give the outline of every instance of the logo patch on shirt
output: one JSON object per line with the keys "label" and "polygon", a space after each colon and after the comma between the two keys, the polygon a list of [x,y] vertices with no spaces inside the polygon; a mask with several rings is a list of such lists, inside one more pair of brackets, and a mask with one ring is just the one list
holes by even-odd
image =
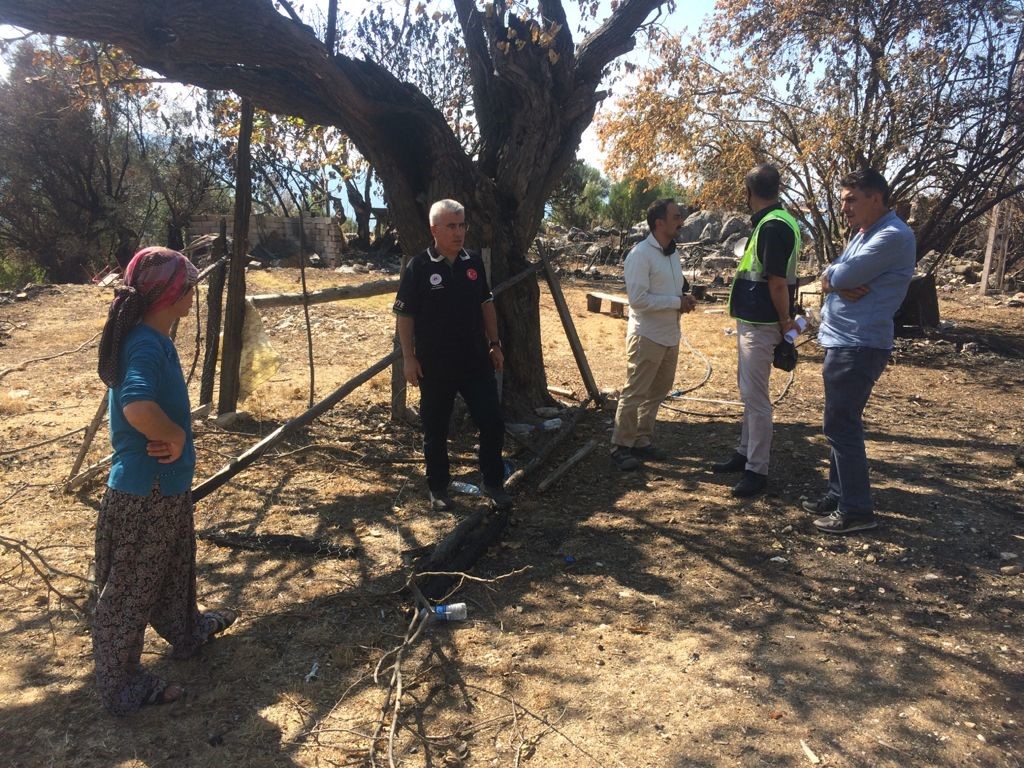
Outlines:
{"label": "logo patch on shirt", "polygon": [[439,286],[442,282],[443,279],[441,273],[434,273],[430,275],[429,280],[430,284],[434,286]]}
{"label": "logo patch on shirt", "polygon": [[472,281],[474,281],[477,279],[478,275],[477,271],[473,268],[468,268],[466,272],[467,277]]}

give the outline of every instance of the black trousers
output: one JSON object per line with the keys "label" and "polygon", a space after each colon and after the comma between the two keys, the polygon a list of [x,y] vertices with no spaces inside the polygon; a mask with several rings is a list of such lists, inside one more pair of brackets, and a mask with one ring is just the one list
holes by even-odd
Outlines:
{"label": "black trousers", "polygon": [[504,425],[500,410],[494,372],[467,375],[454,379],[425,376],[420,382],[420,413],[424,436],[424,450],[428,488],[435,493],[445,491],[451,479],[447,445],[450,420],[456,394],[461,394],[479,431],[479,465],[485,484],[501,487],[504,477],[502,451],[504,440]]}

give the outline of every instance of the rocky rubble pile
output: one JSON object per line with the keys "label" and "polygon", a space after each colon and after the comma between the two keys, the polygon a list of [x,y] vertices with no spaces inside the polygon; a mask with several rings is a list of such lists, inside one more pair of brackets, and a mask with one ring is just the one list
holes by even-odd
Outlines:
{"label": "rocky rubble pile", "polygon": [[[684,269],[689,274],[701,274],[710,281],[717,276],[728,277],[735,269],[742,244],[751,233],[750,217],[742,213],[702,210],[693,212],[686,218],[677,238],[678,248]],[[601,278],[600,267],[618,266],[635,244],[646,238],[649,232],[646,222],[639,222],[628,230],[601,227],[586,231],[574,228],[566,229],[551,224],[537,241],[537,246],[564,271],[571,271],[579,276]]]}

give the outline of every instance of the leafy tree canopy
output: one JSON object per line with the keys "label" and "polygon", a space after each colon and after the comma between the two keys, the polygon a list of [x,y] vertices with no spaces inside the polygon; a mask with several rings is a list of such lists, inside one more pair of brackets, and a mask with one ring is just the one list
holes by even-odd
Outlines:
{"label": "leafy tree canopy", "polygon": [[822,0],[720,0],[715,14],[693,41],[663,35],[652,49],[659,62],[641,73],[638,87],[599,128],[613,167],[638,178],[669,173],[692,181],[703,205],[733,206],[740,202],[742,176],[755,162],[772,161],[784,169],[787,196],[802,212],[826,258],[831,258],[841,238],[837,179],[853,168],[869,164],[883,172],[893,186],[895,201],[908,203],[926,195],[932,203],[914,210],[920,252],[948,247],[961,229],[984,214],[997,201],[1022,191],[1022,179],[1011,172],[1023,160],[1024,66],[1020,0],[928,0],[921,2],[862,0],[840,3]]}

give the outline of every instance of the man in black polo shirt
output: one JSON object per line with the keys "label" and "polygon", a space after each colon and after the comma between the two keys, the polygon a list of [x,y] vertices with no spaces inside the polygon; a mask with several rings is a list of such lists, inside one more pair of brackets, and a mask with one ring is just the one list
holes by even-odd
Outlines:
{"label": "man in black polo shirt", "polygon": [[480,433],[479,463],[483,478],[483,491],[500,510],[510,508],[512,499],[504,490],[504,466],[502,458],[504,431],[494,373],[503,369],[502,345],[498,337],[496,312],[481,258],[462,249],[467,229],[464,206],[453,200],[441,200],[432,205],[429,216],[434,245],[410,260],[406,266],[394,304],[407,384],[421,389],[420,415],[423,428],[427,479],[432,509],[446,510],[452,508],[448,488],[451,479],[447,446],[449,423],[456,393],[461,394]]}
{"label": "man in black polo shirt", "polygon": [[795,218],[784,209],[779,200],[781,179],[776,167],[762,163],[748,172],[744,180],[753,229],[733,282],[729,302],[730,315],[737,319],[738,383],[744,408],[740,442],[731,458],[712,467],[715,472],[743,471],[743,476],[732,489],[732,496],[743,498],[756,495],[766,490],[773,429],[769,382],[774,350],[786,332],[796,327],[792,319],[797,279],[796,270],[801,241],[799,226]]}

